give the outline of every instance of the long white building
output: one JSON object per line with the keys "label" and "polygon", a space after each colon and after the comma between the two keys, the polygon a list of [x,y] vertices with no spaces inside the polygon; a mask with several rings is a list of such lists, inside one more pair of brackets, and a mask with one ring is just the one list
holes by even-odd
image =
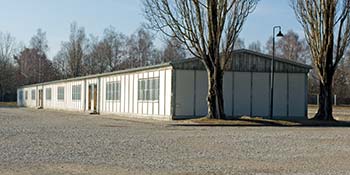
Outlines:
{"label": "long white building", "polygon": [[[24,86],[17,90],[17,100],[18,106],[26,107],[76,111],[105,114],[115,114],[133,117],[141,117],[163,119],[177,119],[203,116],[207,115],[207,74],[202,63],[197,58],[178,61],[145,67],[87,76],[49,82]],[[235,51],[233,57],[229,62],[224,75],[224,92],[225,112],[228,117],[250,116],[269,117],[270,91],[270,74],[271,56],[243,49]],[[280,58],[275,58],[275,76],[273,118],[307,118],[307,76],[310,66]]]}

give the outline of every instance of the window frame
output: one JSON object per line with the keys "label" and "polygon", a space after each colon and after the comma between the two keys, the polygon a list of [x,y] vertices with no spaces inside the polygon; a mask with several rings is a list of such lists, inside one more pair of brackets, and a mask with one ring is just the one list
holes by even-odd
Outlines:
{"label": "window frame", "polygon": [[119,81],[109,81],[107,82],[106,83],[106,91],[105,95],[106,101],[120,101],[121,99],[121,82]]}
{"label": "window frame", "polygon": [[148,78],[142,78],[138,79],[138,101],[141,102],[155,102],[159,101],[160,97],[160,77],[150,77]]}
{"label": "window frame", "polygon": [[36,90],[32,89],[34,90],[31,90],[31,100],[34,101],[36,100]]}
{"label": "window frame", "polygon": [[52,99],[52,88],[45,88],[45,100],[51,101]]}
{"label": "window frame", "polygon": [[18,95],[18,99],[21,101],[23,101],[24,97],[23,95],[23,91],[21,90],[20,90]]}
{"label": "window frame", "polygon": [[79,85],[72,85],[72,101],[81,101],[81,84]]}
{"label": "window frame", "polygon": [[[64,101],[65,99],[65,87],[61,86],[62,87],[57,87],[57,100],[60,101]],[[63,90],[62,98],[59,97],[61,97],[60,90]]]}

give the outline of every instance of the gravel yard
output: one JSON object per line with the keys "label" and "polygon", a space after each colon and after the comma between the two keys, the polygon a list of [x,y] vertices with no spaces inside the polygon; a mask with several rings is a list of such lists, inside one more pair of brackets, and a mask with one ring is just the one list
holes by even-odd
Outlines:
{"label": "gravel yard", "polygon": [[102,174],[350,174],[350,128],[344,127],[210,127],[188,126],[174,126],[179,122],[154,121],[138,119],[133,121],[122,118],[106,116],[99,116],[69,112],[63,112],[17,108],[0,108],[0,174]]}

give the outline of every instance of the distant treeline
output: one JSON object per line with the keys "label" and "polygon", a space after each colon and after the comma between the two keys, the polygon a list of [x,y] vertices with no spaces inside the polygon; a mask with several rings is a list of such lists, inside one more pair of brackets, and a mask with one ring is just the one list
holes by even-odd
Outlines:
{"label": "distant treeline", "polygon": [[[163,45],[157,48],[154,43],[156,38],[153,33],[145,28],[141,27],[129,36],[119,32],[113,27],[106,28],[101,36],[87,35],[84,28],[74,22],[71,25],[70,35],[67,41],[63,41],[60,49],[56,55],[52,58],[48,58],[47,54],[49,47],[45,32],[39,29],[29,42],[28,47],[16,42],[15,38],[8,33],[0,33],[0,101],[16,101],[16,90],[18,86],[80,76],[114,71],[156,64],[182,59],[190,56],[185,47],[177,40],[171,37],[162,39]],[[309,48],[305,40],[293,31],[288,31],[285,35],[283,39],[279,39],[276,44],[276,55],[288,59],[308,64],[312,64]],[[334,93],[341,99],[350,98],[350,53],[348,52],[345,59],[341,62],[334,79]],[[243,39],[239,38],[235,45],[235,49],[245,48],[259,52],[270,54],[272,53],[272,38],[269,39],[264,46],[258,41],[250,43],[246,46]],[[312,70],[309,75],[309,94],[318,94],[319,82],[316,75],[316,71]]]}

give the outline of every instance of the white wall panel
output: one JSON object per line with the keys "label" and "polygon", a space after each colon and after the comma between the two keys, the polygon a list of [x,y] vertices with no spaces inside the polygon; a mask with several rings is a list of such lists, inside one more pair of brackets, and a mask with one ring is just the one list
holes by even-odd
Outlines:
{"label": "white wall panel", "polygon": [[233,82],[232,84],[233,78],[233,72],[225,72],[224,77],[223,87],[224,101],[224,108],[226,116],[232,116],[233,104],[232,106],[233,89]]}
{"label": "white wall panel", "polygon": [[275,73],[275,78],[274,85],[275,83],[274,90],[274,99],[273,116],[280,117],[287,117],[287,73]]}
{"label": "white wall panel", "polygon": [[208,108],[207,107],[207,103],[208,85],[207,72],[205,71],[196,71],[196,110],[196,116],[203,116],[207,115]]}
{"label": "white wall panel", "polygon": [[172,74],[173,76],[172,71],[174,70],[168,69],[166,70],[165,71],[165,92],[166,90],[165,97],[165,102],[164,106],[165,110],[165,116],[169,116],[172,115],[171,112],[171,108],[172,92],[172,87],[176,85],[173,85],[172,82]]}
{"label": "white wall panel", "polygon": [[133,113],[135,114],[138,114],[140,110],[139,108],[138,97],[138,84],[139,74],[134,74],[134,82],[133,80],[134,84],[134,91],[133,96],[134,94],[133,100],[134,98],[133,107],[134,105],[133,109]]}
{"label": "white wall panel", "polygon": [[289,116],[292,117],[303,117],[305,112],[305,86],[306,88],[305,81],[305,74],[289,74],[289,99]]}
{"label": "white wall panel", "polygon": [[269,98],[270,98],[269,94],[270,90],[269,85],[269,73],[253,73],[252,88],[252,114],[253,116],[266,117],[269,115]]}
{"label": "white wall panel", "polygon": [[160,79],[160,83],[159,88],[160,86],[159,105],[159,114],[161,115],[165,115],[165,111],[166,109],[165,104],[166,88],[166,75],[165,77],[166,71],[161,71],[159,74]]}
{"label": "white wall panel", "polygon": [[193,113],[194,101],[194,71],[192,70],[176,70],[176,93],[175,91],[176,97],[176,112],[175,112],[177,116],[191,116],[195,113]]}
{"label": "white wall panel", "polygon": [[249,72],[235,72],[234,75],[234,114],[235,116],[250,115],[251,95],[251,73]]}

